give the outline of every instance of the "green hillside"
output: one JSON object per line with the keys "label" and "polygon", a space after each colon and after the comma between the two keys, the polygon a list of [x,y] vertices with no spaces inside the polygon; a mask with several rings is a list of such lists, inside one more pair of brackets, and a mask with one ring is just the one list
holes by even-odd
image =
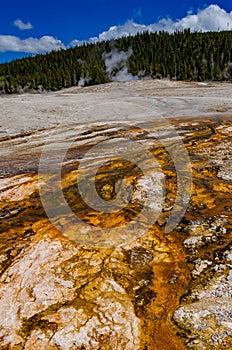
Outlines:
{"label": "green hillside", "polygon": [[[213,80],[220,81],[232,79],[232,31],[223,32],[191,33],[190,30],[170,34],[166,32],[137,34],[136,36],[126,37],[115,40],[93,44],[89,44],[65,50],[54,51],[45,55],[39,55],[6,63],[0,65],[0,93],[15,93],[23,91],[40,91],[44,90],[53,91],[76,85],[94,85],[117,79],[117,74],[120,70],[125,69],[136,78],[150,77],[155,78],[167,78],[181,80],[198,81]],[[114,52],[130,52],[127,62],[119,60],[115,63],[112,58],[110,74],[106,66],[105,58],[107,53]]]}

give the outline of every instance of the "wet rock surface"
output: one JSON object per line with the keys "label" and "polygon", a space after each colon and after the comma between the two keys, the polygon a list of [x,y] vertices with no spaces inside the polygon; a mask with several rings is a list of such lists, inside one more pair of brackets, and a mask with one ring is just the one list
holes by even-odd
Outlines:
{"label": "wet rock surface", "polygon": [[187,337],[187,346],[196,349],[208,349],[212,348],[219,349],[230,349],[232,345],[232,305],[231,301],[232,293],[232,271],[232,267],[230,259],[231,247],[224,252],[220,251],[215,251],[213,260],[202,260],[199,258],[194,261],[195,268],[192,272],[192,278],[195,280],[190,294],[183,299],[182,306],[177,309],[174,314],[174,320],[185,330]]}
{"label": "wet rock surface", "polygon": [[[178,141],[159,123],[144,121],[143,133],[132,121],[123,125],[114,122],[65,125],[32,133],[2,139],[0,144],[4,146],[1,159],[0,198],[1,207],[0,238],[0,349],[58,349],[99,350],[208,349],[232,349],[232,287],[231,207],[232,197],[231,170],[231,118],[224,116],[205,117],[175,118],[169,120],[181,136],[190,156],[192,168],[192,188],[190,201],[181,222],[170,232],[165,231],[165,227],[173,210],[177,193],[177,174],[172,158],[160,141],[155,136],[158,132],[171,148],[178,152]],[[113,139],[116,145],[123,137],[143,142],[161,166],[161,177],[157,164],[151,168],[151,181],[144,178],[141,169],[124,159],[116,158],[100,167],[95,179],[96,191],[106,201],[112,201],[117,195],[124,177],[126,185],[123,189],[123,201],[132,200],[124,209],[110,213],[93,209],[82,200],[77,184],[79,162],[99,140]],[[63,214],[58,202],[53,223],[49,220],[42,204],[39,189],[44,184],[49,184],[54,175],[52,171],[38,175],[38,168],[42,147],[48,136],[51,143],[61,148],[66,146],[70,139],[78,141],[70,147],[63,162],[61,186],[68,205],[79,219],[78,225],[73,223],[69,213]],[[142,218],[141,233],[128,228],[128,223],[134,220],[142,210],[146,198],[159,213],[156,223],[146,227],[146,217]],[[88,176],[90,168],[99,163],[103,155],[88,153],[88,162],[81,175]],[[111,228],[111,244],[105,244],[109,237],[107,232],[103,234],[105,228]],[[164,203],[160,199],[163,179],[165,183]],[[51,146],[50,161],[52,167],[56,160]],[[96,227],[100,230],[93,237],[92,232]],[[63,234],[59,227],[64,228],[68,235]]]}

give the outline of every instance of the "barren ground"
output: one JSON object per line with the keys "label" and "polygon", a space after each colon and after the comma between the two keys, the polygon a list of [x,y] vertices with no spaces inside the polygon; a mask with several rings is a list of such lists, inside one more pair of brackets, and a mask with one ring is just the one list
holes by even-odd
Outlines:
{"label": "barren ground", "polygon": [[28,94],[0,97],[0,138],[7,135],[18,134],[26,131],[44,128],[60,124],[71,123],[80,123],[94,121],[103,121],[141,118],[142,115],[150,113],[151,117],[158,117],[161,115],[165,117],[184,116],[190,116],[224,114],[232,114],[232,87],[231,83],[199,83],[171,82],[167,80],[147,80],[143,81],[132,81],[120,83],[113,83],[85,88],[75,87],[53,93],[35,94]]}

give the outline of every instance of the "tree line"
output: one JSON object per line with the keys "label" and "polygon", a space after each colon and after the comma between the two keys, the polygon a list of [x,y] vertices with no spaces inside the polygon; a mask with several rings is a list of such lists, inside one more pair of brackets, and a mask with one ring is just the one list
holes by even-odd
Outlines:
{"label": "tree line", "polygon": [[[133,36],[124,37],[116,40],[105,41],[94,44],[87,44],[64,50],[53,51],[44,55],[40,54],[33,57],[29,57],[12,61],[12,62],[0,64],[0,93],[15,93],[29,91],[54,91],[77,85],[81,82],[85,85],[94,85],[108,82],[113,77],[108,75],[103,55],[113,50],[124,51],[133,50],[127,62],[128,72],[141,79],[145,77],[158,78],[165,78],[188,81],[227,81],[232,79],[232,31],[199,33],[187,30],[168,33],[164,31],[153,33],[144,32]],[[114,67],[114,75],[120,68],[120,63]]]}

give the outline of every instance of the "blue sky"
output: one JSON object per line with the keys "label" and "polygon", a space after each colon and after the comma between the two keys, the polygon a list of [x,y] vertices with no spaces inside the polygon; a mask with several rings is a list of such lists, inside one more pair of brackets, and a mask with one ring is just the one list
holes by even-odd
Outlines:
{"label": "blue sky", "polygon": [[[130,20],[134,23],[148,25],[156,23],[165,18],[170,18],[173,22],[177,22],[187,16],[191,10],[193,15],[213,4],[217,4],[220,9],[225,10],[232,20],[232,4],[231,0],[202,0],[164,0],[160,1],[144,0],[136,0],[132,1],[120,0],[68,0],[64,1],[56,0],[41,0],[37,1],[27,0],[12,0],[10,1],[1,1],[0,8],[0,62],[4,62],[16,58],[39,52],[46,52],[53,48],[68,47],[72,41],[86,40],[92,37],[98,37],[100,33],[107,31],[112,26],[122,26]],[[216,17],[218,12],[221,17],[221,22],[223,22],[223,13],[219,13],[219,8],[213,15],[211,16]],[[127,27],[120,28],[126,31],[132,27]],[[204,20],[209,17],[205,13]],[[226,23],[231,19],[227,16]],[[165,27],[170,28],[166,22]],[[41,41],[41,37],[45,37]],[[22,40],[26,40],[25,44]]]}

